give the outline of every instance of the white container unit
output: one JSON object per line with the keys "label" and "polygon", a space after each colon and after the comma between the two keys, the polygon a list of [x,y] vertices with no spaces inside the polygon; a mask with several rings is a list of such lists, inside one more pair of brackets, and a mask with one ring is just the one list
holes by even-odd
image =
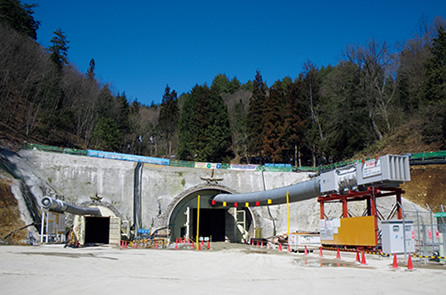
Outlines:
{"label": "white container unit", "polygon": [[405,221],[403,225],[403,220],[390,220],[386,221],[382,221],[381,225],[382,233],[382,249],[384,253],[411,253],[415,252],[415,241],[414,232],[413,221]]}

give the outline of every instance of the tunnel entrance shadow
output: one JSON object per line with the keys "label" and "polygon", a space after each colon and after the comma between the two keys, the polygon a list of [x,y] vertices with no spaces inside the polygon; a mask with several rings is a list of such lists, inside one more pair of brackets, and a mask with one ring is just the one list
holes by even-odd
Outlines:
{"label": "tunnel entrance shadow", "polygon": [[109,244],[110,217],[86,217],[85,234],[85,244],[96,243]]}
{"label": "tunnel entrance shadow", "polygon": [[[222,209],[200,209],[200,221],[199,236],[204,237],[208,237],[212,238],[212,241],[225,241],[225,214],[226,210]],[[196,207],[193,211],[193,220],[196,220],[197,216],[197,211]],[[193,237],[196,237],[197,233],[196,225],[193,230]]]}

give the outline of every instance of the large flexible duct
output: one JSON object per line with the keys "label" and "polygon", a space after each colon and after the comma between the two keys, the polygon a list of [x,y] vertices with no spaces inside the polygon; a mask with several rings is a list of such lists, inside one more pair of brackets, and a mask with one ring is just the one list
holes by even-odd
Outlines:
{"label": "large flexible duct", "polygon": [[321,195],[320,186],[320,178],[314,178],[314,179],[304,182],[285,187],[269,190],[249,193],[231,194],[219,194],[214,197],[215,202],[237,203],[243,206],[247,203],[256,203],[261,205],[272,204],[281,204],[287,202],[286,196],[288,191],[289,197],[289,202],[296,202],[314,198]]}
{"label": "large flexible duct", "polygon": [[52,212],[63,213],[67,212],[73,214],[80,215],[84,215],[101,216],[101,213],[99,208],[83,208],[68,204],[60,200],[53,199],[49,197],[43,197],[41,201],[42,208],[44,209]]}

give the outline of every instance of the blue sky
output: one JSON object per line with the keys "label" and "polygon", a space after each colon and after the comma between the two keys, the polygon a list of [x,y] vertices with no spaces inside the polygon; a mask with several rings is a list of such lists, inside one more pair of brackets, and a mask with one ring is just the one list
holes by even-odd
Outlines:
{"label": "blue sky", "polygon": [[91,58],[95,58],[97,78],[103,83],[110,83],[113,92],[125,92],[129,100],[138,99],[142,104],[160,103],[166,84],[179,93],[188,92],[197,84],[212,83],[213,78],[221,72],[231,78],[236,77],[242,84],[253,79],[258,69],[269,86],[288,75],[294,79],[302,71],[304,63],[309,60],[318,66],[336,65],[341,58],[346,46],[350,44],[364,44],[371,38],[393,45],[413,37],[424,19],[430,23],[435,16],[446,18],[446,1],[434,0],[341,1],[241,1],[198,1],[188,0],[146,1],[80,0],[74,1],[31,0],[23,2],[37,4],[34,17],[42,23],[38,31],[38,41],[43,47],[48,47],[54,31],[61,27],[69,42],[68,60],[82,72],[86,72]]}

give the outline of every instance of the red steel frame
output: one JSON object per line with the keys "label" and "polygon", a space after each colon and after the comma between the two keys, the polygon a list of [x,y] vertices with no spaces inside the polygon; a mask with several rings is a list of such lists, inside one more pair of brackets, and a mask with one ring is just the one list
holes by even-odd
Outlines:
{"label": "red steel frame", "polygon": [[349,218],[348,207],[348,202],[366,200],[367,202],[367,212],[366,216],[376,216],[375,221],[375,226],[376,242],[378,239],[378,226],[377,221],[379,217],[378,213],[380,214],[376,208],[376,199],[382,197],[391,196],[396,195],[396,204],[388,218],[391,219],[396,212],[398,219],[402,219],[401,195],[405,193],[401,188],[390,187],[368,187],[368,189],[364,191],[350,191],[346,194],[331,194],[324,196],[319,196],[317,200],[320,204],[320,219],[325,219],[326,217],[324,210],[325,203],[342,203],[342,218]]}

